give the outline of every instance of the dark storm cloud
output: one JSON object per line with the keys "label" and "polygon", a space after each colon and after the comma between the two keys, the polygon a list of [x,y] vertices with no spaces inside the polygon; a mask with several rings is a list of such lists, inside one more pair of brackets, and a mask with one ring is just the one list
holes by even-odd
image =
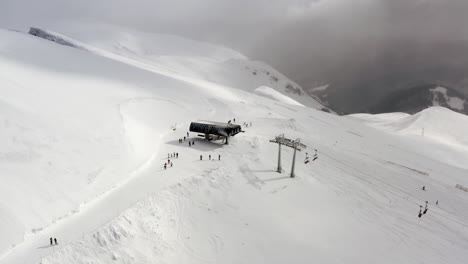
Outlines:
{"label": "dark storm cloud", "polygon": [[255,47],[251,53],[269,62],[306,87],[311,87],[322,82],[332,84],[330,102],[345,111],[357,111],[364,110],[383,96],[392,91],[426,83],[436,83],[450,86],[466,92],[468,87],[468,60],[467,23],[468,1],[406,0],[337,1],[334,8],[312,7],[319,9],[306,11],[294,20],[290,21]]}
{"label": "dark storm cloud", "polygon": [[358,98],[363,92],[372,99],[377,98],[391,90],[422,82],[438,82],[450,84],[461,90],[468,88],[466,73],[468,69],[468,26],[468,1],[464,0],[273,0],[103,0],[86,1],[66,0],[0,0],[0,26],[7,27],[25,26],[45,21],[66,19],[71,20],[100,21],[131,26],[147,31],[179,34],[193,38],[218,43],[238,49],[253,58],[267,61],[304,86],[310,87],[320,82],[331,83],[334,88],[332,102],[346,110],[356,110],[357,105],[362,106],[362,98]]}

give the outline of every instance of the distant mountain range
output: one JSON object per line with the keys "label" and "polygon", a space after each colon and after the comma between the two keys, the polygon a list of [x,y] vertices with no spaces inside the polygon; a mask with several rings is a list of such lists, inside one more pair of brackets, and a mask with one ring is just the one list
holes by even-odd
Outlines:
{"label": "distant mountain range", "polygon": [[337,105],[329,102],[339,95],[335,89],[330,89],[330,85],[326,84],[315,87],[307,90],[311,94],[312,94],[323,104],[330,107],[340,115],[355,113],[370,113],[375,114],[401,112],[410,114],[414,114],[428,108],[435,106],[441,106],[462,114],[468,115],[468,96],[449,86],[436,84],[428,84],[412,86],[406,89],[401,89],[380,97],[380,99],[373,103],[369,103],[369,100],[363,100],[361,110],[356,106],[354,111],[344,111]]}
{"label": "distant mountain range", "polygon": [[457,112],[465,114],[468,114],[468,97],[452,88],[444,87],[434,84],[427,84],[393,92],[369,109],[369,113],[378,113],[403,112],[413,114],[432,106],[442,106]]}

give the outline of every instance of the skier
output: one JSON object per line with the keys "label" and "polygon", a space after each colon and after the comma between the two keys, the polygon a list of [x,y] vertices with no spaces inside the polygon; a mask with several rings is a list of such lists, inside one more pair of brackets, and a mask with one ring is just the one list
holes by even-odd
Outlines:
{"label": "skier", "polygon": [[200,155],[200,160],[202,160],[202,155]]}
{"label": "skier", "polygon": [[54,238],[55,245],[58,245],[57,238]]}
{"label": "skier", "polygon": [[189,136],[189,132],[187,132],[187,139]]}
{"label": "skier", "polygon": [[418,216],[420,219],[422,215],[422,206],[420,206],[420,210]]}
{"label": "skier", "polygon": [[234,117],[233,120],[234,124],[236,121],[236,119]]}
{"label": "skier", "polygon": [[50,237],[50,245],[53,245],[53,239],[54,238]]}
{"label": "skier", "polygon": [[313,161],[317,160],[318,158],[317,149],[315,149],[315,155],[314,153]]}
{"label": "skier", "polygon": [[218,156],[218,160],[220,160],[220,153]]}
{"label": "skier", "polygon": [[186,137],[184,135],[183,141],[186,141]]}
{"label": "skier", "polygon": [[165,164],[164,162],[164,168],[166,171],[167,166],[166,162]]}
{"label": "skier", "polygon": [[189,148],[191,146],[191,142],[189,140]]}
{"label": "skier", "polygon": [[173,163],[172,162],[170,163],[171,167],[173,167]]}
{"label": "skier", "polygon": [[436,202],[436,205],[438,205],[438,199]]}
{"label": "skier", "polygon": [[170,158],[170,154],[168,152],[168,160]]}
{"label": "skier", "polygon": [[209,160],[211,160],[211,155],[209,155]]}
{"label": "skier", "polygon": [[423,185],[422,190],[425,191],[425,186],[424,187]]}
{"label": "skier", "polygon": [[192,145],[196,144],[195,143],[195,141],[192,141]]}
{"label": "skier", "polygon": [[176,153],[176,158],[178,158],[178,153]]}
{"label": "skier", "polygon": [[426,214],[428,210],[428,201],[426,201],[426,206],[424,212],[423,210],[423,214]]}

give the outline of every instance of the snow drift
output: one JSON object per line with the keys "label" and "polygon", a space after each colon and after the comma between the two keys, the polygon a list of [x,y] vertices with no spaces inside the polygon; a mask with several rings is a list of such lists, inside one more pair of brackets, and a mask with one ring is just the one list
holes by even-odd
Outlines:
{"label": "snow drift", "polygon": [[292,99],[284,95],[269,87],[263,86],[256,89],[255,88],[255,93],[259,94],[277,101],[293,105],[303,106],[303,105]]}

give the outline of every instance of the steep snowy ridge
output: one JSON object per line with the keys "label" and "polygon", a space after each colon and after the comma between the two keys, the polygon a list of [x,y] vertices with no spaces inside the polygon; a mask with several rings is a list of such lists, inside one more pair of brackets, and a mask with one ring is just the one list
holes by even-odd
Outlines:
{"label": "steep snowy ridge", "polygon": [[[121,33],[127,30],[94,33],[65,27],[51,29],[84,48],[78,49],[26,34],[0,29],[0,180],[0,263],[322,263],[466,263],[468,243],[468,194],[456,185],[468,187],[468,150],[465,146],[466,120],[455,113],[442,108],[434,108],[413,116],[398,114],[365,117],[339,116],[314,109],[293,96],[276,87],[257,81],[249,62],[228,49],[188,42],[177,38],[157,36],[170,47],[157,46],[152,36],[128,34],[128,42],[123,41]],[[239,124],[249,124],[226,145],[219,141],[207,142],[191,132],[188,139],[196,144],[178,143],[187,133],[190,122],[198,120],[228,121],[234,119]],[[295,166],[296,178],[290,178],[293,150],[282,147],[282,173],[277,173],[278,146],[269,141],[282,133],[290,139],[300,138],[307,148],[297,154]],[[419,208],[427,202],[429,211],[419,219]],[[267,86],[261,96],[254,94],[260,83]],[[171,158],[167,170],[162,166],[174,151],[179,158]],[[319,159],[305,164],[306,155],[312,156],[316,153]],[[49,245],[49,237],[58,237],[58,245]],[[270,82],[265,71],[261,77]],[[434,134],[446,141],[432,139]],[[425,135],[417,135],[423,126]]]}
{"label": "steep snowy ridge", "polygon": [[300,86],[265,63],[250,60],[239,52],[226,48],[169,35],[147,33],[105,25],[98,25],[68,24],[64,26],[54,26],[53,31],[45,30],[48,34],[64,40],[69,43],[107,57],[153,69],[161,73],[165,71],[190,78],[194,78],[233,87],[241,88],[251,92],[261,86],[268,86],[289,97],[307,106],[331,112],[332,111],[319,102],[318,99],[306,93]]}
{"label": "steep snowy ridge", "polygon": [[291,98],[284,95],[269,87],[263,86],[261,86],[255,90],[255,93],[272,99],[278,101],[285,103],[294,105],[303,106],[303,105],[292,99]]}

